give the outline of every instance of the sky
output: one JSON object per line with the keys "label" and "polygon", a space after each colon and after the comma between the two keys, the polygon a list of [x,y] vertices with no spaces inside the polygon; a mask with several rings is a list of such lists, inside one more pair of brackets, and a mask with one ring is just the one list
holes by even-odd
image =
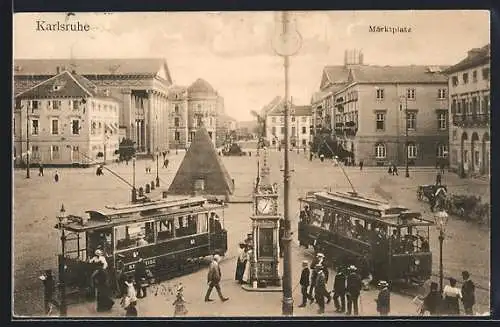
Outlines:
{"label": "sky", "polygon": [[[65,13],[16,13],[13,20],[14,58],[165,58],[175,85],[188,86],[199,78],[205,79],[224,97],[226,113],[239,120],[251,120],[250,110],[258,111],[275,97],[284,95],[284,77],[283,58],[277,55],[273,48],[281,27],[278,12],[178,12],[128,13],[80,13],[67,17]],[[452,65],[463,59],[471,48],[480,47],[490,42],[490,23],[488,11],[406,11],[331,11],[291,12],[292,26],[300,35],[300,49],[290,60],[290,93],[295,104],[309,104],[312,94],[318,91],[323,69],[325,65],[343,65],[345,49],[362,49],[365,64],[382,65]],[[37,31],[37,21],[90,24],[89,32]],[[410,33],[373,33],[368,30],[371,25],[384,26],[395,26],[411,28]]]}

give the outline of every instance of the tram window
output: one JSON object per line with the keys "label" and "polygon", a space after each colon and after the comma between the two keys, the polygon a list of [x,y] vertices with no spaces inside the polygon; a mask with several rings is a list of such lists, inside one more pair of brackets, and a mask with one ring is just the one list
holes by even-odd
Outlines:
{"label": "tram window", "polygon": [[173,222],[172,220],[162,219],[163,220],[157,221],[157,241],[162,241],[166,240],[171,239],[174,237],[174,233]]}
{"label": "tram window", "polygon": [[186,216],[177,217],[175,226],[176,228],[175,233],[176,237],[181,237],[196,234],[197,230],[197,217],[193,215],[190,215]]}
{"label": "tram window", "polygon": [[138,223],[121,226],[116,227],[116,246],[117,250],[121,250],[131,248],[138,246],[144,246],[154,242],[154,228],[153,222],[148,222],[146,223]]}
{"label": "tram window", "polygon": [[209,227],[210,233],[219,232],[223,229],[222,223],[220,218],[216,212],[211,212],[210,214],[209,223]]}
{"label": "tram window", "polygon": [[204,213],[202,214],[198,214],[198,233],[207,233],[208,231],[208,213]]}

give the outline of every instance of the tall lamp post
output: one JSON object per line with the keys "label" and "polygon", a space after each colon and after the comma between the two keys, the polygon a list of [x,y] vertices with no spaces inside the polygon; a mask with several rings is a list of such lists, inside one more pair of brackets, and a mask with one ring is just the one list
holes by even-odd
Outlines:
{"label": "tall lamp post", "polygon": [[156,156],[156,187],[159,187],[160,186],[159,171],[159,152],[157,149]]}
{"label": "tall lamp post", "polygon": [[58,264],[59,276],[59,284],[60,302],[60,306],[59,308],[61,316],[67,316],[66,294],[65,277],[66,264],[65,261],[65,248],[66,238],[65,231],[63,225],[66,219],[64,204],[63,206],[62,204],[59,215],[57,216],[58,222],[58,226],[61,234],[60,238],[61,244],[61,253],[59,256]]}
{"label": "tall lamp post", "polygon": [[30,106],[26,105],[26,134],[27,132],[26,139],[26,153],[27,163],[26,174],[26,178],[30,179],[30,156],[29,133],[30,135],[29,126],[30,121],[29,118],[29,107]]}
{"label": "tall lamp post", "polygon": [[289,92],[289,57],[296,54],[300,49],[302,40],[299,32],[295,29],[290,28],[290,22],[288,12],[284,11],[281,14],[281,19],[282,27],[280,33],[273,40],[273,48],[276,53],[284,58],[285,95],[284,96],[285,141],[284,150],[284,223],[285,231],[282,239],[284,252],[283,269],[283,289],[282,314],[288,316],[293,315],[292,278],[291,277],[291,253],[290,248],[291,242],[291,238],[289,210],[289,181],[290,177],[289,160],[289,113],[290,109]]}
{"label": "tall lamp post", "polygon": [[132,193],[131,198],[132,196],[132,203],[135,203],[137,200],[137,191],[135,186],[136,184],[136,178],[135,174],[136,168],[136,158],[135,155],[132,159],[133,167],[133,180]]}
{"label": "tall lamp post", "polygon": [[440,290],[442,293],[443,289],[443,281],[444,277],[443,268],[443,245],[446,225],[448,221],[448,215],[445,211],[441,209],[439,212],[437,212],[434,218],[438,229],[439,231],[439,245],[440,247],[439,252],[440,256],[439,261],[439,274]]}
{"label": "tall lamp post", "polygon": [[[409,175],[409,164],[408,159],[409,155],[408,150],[408,100],[407,96],[403,96],[402,95],[401,100],[403,100],[405,104],[405,177],[407,178],[411,177]],[[400,111],[402,110],[403,106],[401,103],[400,107]]]}

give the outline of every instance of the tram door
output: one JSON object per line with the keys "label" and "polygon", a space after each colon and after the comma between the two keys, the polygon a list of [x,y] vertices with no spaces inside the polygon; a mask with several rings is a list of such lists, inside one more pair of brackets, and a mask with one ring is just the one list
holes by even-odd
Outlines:
{"label": "tram door", "polygon": [[95,254],[96,250],[100,250],[104,252],[104,255],[109,266],[113,265],[113,228],[106,228],[104,229],[95,230],[87,232],[87,258],[92,258]]}

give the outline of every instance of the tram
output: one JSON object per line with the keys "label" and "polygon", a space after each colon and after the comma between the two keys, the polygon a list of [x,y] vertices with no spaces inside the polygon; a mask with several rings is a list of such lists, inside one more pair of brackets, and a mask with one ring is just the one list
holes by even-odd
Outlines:
{"label": "tram", "polygon": [[65,248],[58,260],[64,260],[66,287],[88,288],[95,265],[89,262],[98,248],[105,255],[111,280],[121,272],[126,276],[133,274],[135,263],[142,257],[146,266],[157,279],[166,279],[192,272],[201,266],[206,256],[215,254],[224,255],[227,251],[227,232],[224,227],[224,209],[227,205],[222,201],[209,199],[199,196],[187,198],[164,199],[134,204],[112,205],[99,209],[86,211],[85,217],[70,215],[54,227],[61,230]]}
{"label": "tram", "polygon": [[402,280],[408,283],[421,283],[431,277],[432,263],[432,254],[429,247],[429,227],[435,224],[431,221],[424,219],[420,213],[401,206],[392,206],[387,202],[362,196],[354,192],[331,192],[321,191],[307,193],[305,197],[299,198],[301,210],[298,226],[298,239],[301,246],[308,247],[313,246],[315,250],[323,252],[328,260],[338,266],[354,264],[367,274],[371,274],[373,281],[385,280],[392,281]]}

